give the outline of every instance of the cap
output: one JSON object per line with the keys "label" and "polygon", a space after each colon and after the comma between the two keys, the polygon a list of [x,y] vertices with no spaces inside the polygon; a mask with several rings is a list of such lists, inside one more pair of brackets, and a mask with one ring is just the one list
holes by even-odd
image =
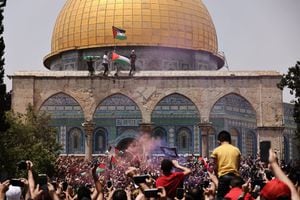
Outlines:
{"label": "cap", "polygon": [[280,198],[278,197],[291,197],[291,192],[288,186],[283,182],[278,179],[275,178],[267,183],[263,188],[260,193],[261,196],[268,200]]}

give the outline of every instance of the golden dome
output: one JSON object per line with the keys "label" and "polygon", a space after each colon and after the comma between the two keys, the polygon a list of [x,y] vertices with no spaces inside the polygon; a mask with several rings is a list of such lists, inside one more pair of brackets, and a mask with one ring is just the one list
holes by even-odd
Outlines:
{"label": "golden dome", "polygon": [[[218,49],[216,32],[211,18],[204,4],[198,0],[68,0],[61,11],[56,21],[52,37],[51,53],[45,57],[45,63],[48,58],[68,50],[83,49],[98,47],[116,46],[154,46],[171,47],[205,51],[210,52],[216,55]],[[127,40],[113,40],[112,25],[126,30]]]}

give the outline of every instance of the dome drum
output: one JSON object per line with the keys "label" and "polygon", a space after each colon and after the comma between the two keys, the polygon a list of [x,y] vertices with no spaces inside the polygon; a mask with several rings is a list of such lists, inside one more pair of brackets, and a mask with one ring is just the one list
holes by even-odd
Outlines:
{"label": "dome drum", "polygon": [[[223,60],[217,56],[207,52],[200,51],[196,51],[184,49],[163,47],[133,47],[129,46],[127,47],[118,47],[116,51],[119,54],[124,56],[129,57],[131,50],[134,49],[136,53],[137,57],[136,66],[137,70],[145,70],[149,71],[153,70],[157,71],[158,70],[215,70],[219,69],[219,66],[223,65]],[[73,71],[82,70],[87,70],[87,66],[86,61],[83,60],[84,56],[98,56],[102,57],[105,51],[111,52],[115,47],[111,47],[109,48],[96,48],[77,50],[72,50],[60,53],[60,56],[52,56],[48,61],[50,64],[49,69],[55,71],[64,71],[69,70]],[[94,67],[96,71],[103,70],[102,59],[100,59],[95,61]],[[127,70],[131,67],[127,66],[118,66],[123,70]],[[115,70],[112,65],[110,70]]]}

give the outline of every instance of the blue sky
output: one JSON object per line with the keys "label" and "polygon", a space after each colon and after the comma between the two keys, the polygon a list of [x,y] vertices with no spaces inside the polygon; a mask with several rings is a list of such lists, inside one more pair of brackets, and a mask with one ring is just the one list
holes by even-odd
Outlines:
{"label": "blue sky", "polygon": [[[300,60],[300,0],[225,0],[221,1],[217,0],[203,0],[209,11],[213,19],[218,35],[219,50],[225,53],[230,70],[236,71],[249,70],[274,70],[283,73],[287,72],[288,67],[295,65],[296,60]],[[6,45],[6,74],[12,74],[16,71],[27,70],[46,70],[42,63],[42,58],[50,52],[51,37],[53,28],[57,15],[64,4],[66,0],[8,0],[4,13],[5,17],[5,34],[4,34]],[[284,91],[284,101],[288,101],[292,98]],[[9,89],[11,88],[11,80],[5,79]]]}

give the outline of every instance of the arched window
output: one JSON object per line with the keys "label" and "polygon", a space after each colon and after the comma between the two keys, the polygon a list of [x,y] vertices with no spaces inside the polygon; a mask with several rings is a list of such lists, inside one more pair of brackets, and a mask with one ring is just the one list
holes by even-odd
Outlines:
{"label": "arched window", "polygon": [[179,131],[177,137],[177,146],[179,150],[179,151],[184,152],[194,151],[193,150],[191,142],[191,134],[189,130],[185,128],[180,130]]}
{"label": "arched window", "polygon": [[253,135],[256,135],[252,132],[248,132],[246,135],[245,145],[246,153],[247,157],[248,155],[255,156],[255,136]]}
{"label": "arched window", "polygon": [[99,129],[95,132],[94,137],[94,153],[104,153],[106,149],[106,131],[103,129]]}
{"label": "arched window", "polygon": [[74,128],[70,130],[69,134],[69,138],[68,153],[75,154],[79,154],[84,153],[83,150],[83,135],[82,131],[78,128]]}

